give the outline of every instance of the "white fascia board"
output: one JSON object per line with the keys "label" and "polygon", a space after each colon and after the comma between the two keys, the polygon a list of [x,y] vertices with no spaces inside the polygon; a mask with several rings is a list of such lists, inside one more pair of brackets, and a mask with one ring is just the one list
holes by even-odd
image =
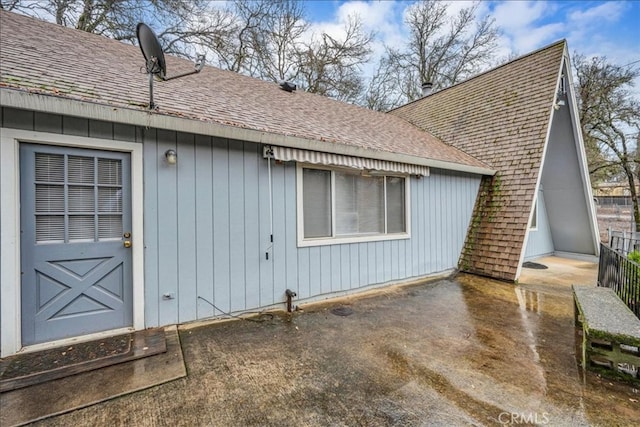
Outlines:
{"label": "white fascia board", "polygon": [[493,175],[497,172],[492,169],[413,156],[404,154],[373,150],[348,145],[325,142],[312,139],[274,133],[167,115],[163,115],[146,111],[111,106],[90,102],[75,100],[49,95],[38,94],[16,89],[2,88],[0,99],[1,106],[112,122],[212,136],[264,144],[276,145],[293,148],[354,156],[419,165],[480,175]]}
{"label": "white fascia board", "polygon": [[584,190],[587,203],[587,208],[592,230],[592,239],[594,244],[595,256],[599,256],[600,244],[599,227],[597,219],[597,214],[593,196],[585,146],[582,133],[578,111],[577,100],[574,91],[574,84],[569,53],[566,44],[563,54],[563,62],[561,70],[567,69],[566,76],[567,80],[566,84],[566,88],[568,104],[575,141],[579,167],[581,172]]}

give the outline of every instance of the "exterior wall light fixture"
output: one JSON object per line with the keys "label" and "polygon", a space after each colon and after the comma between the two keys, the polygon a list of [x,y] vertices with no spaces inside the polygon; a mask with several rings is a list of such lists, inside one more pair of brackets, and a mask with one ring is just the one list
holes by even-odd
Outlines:
{"label": "exterior wall light fixture", "polygon": [[177,152],[173,149],[169,149],[164,153],[165,155],[165,157],[168,164],[172,165],[176,164],[177,160]]}

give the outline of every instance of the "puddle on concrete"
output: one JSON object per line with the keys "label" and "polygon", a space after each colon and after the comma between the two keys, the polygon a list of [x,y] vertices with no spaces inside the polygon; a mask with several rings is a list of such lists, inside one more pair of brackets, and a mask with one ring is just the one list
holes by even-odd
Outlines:
{"label": "puddle on concrete", "polygon": [[331,305],[294,314],[289,321],[274,320],[266,323],[234,322],[182,331],[181,337],[189,378],[44,422],[54,425],[116,423],[136,424],[285,425],[493,425],[515,420],[519,424],[578,425],[634,425],[640,418],[640,394],[630,386],[582,374],[576,363],[571,292],[548,283],[516,285],[460,274],[456,278],[399,289],[373,297],[350,299],[348,305],[355,313],[347,318],[331,315]]}

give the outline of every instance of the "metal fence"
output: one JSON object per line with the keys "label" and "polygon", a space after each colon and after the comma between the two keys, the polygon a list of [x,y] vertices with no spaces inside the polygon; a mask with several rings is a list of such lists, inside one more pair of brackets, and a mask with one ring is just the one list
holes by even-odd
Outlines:
{"label": "metal fence", "polygon": [[595,196],[594,198],[597,204],[603,206],[609,206],[613,205],[618,206],[632,206],[632,201],[631,196]]}
{"label": "metal fence", "polygon": [[636,232],[614,231],[609,230],[609,245],[611,249],[621,253],[626,256],[631,252],[636,251],[640,251],[640,232]]}
{"label": "metal fence", "polygon": [[600,249],[600,253],[598,275],[598,286],[607,287],[613,289],[621,300],[640,318],[640,265],[631,261],[623,254],[605,245],[601,244]]}

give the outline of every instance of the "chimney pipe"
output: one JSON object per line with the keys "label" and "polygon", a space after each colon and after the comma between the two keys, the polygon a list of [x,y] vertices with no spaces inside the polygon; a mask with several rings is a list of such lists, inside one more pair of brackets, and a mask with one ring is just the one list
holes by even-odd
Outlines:
{"label": "chimney pipe", "polygon": [[432,82],[423,82],[421,87],[422,91],[422,95],[423,97],[427,96],[431,94],[433,85]]}

